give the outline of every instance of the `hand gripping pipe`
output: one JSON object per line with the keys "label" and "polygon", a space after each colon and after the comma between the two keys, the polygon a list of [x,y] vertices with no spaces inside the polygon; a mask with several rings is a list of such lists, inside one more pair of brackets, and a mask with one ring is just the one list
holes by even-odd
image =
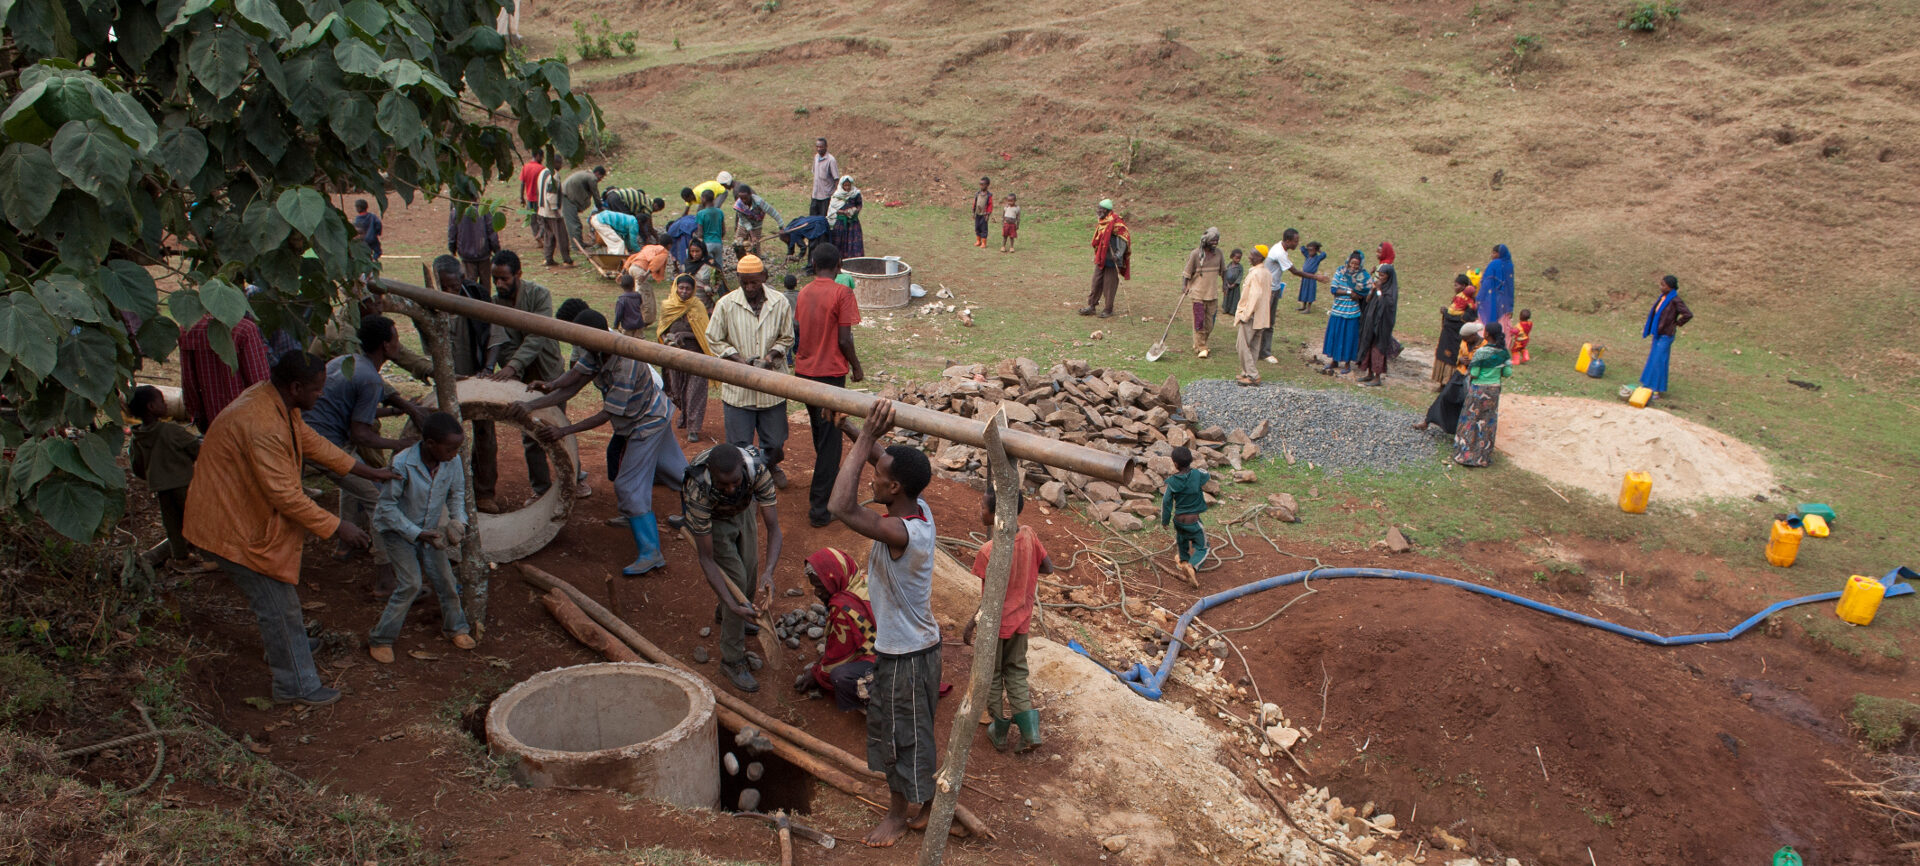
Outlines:
{"label": "hand gripping pipe", "polygon": [[[1842,594],[1838,591],[1819,593],[1773,603],[1726,632],[1665,636],[1634,629],[1474,583],[1451,578],[1396,570],[1365,568],[1323,568],[1280,575],[1224,591],[1200,599],[1182,615],[1174,628],[1167,653],[1156,672],[1137,662],[1129,670],[1117,671],[1101,666],[1121,679],[1135,692],[1151,700],[1159,700],[1183,644],[1183,635],[1197,616],[1213,607],[1261,592],[1306,581],[1357,578],[1422,581],[1450,586],[1502,600],[1658,646],[1678,646],[1732,640],[1778,611],[1803,604],[1837,600]],[[1881,579],[1888,598],[1914,594],[1914,585],[1901,581],[1920,579],[1920,574],[1906,567],[1895,568]],[[1091,658],[1087,650],[1075,640],[1068,647]]]}
{"label": "hand gripping pipe", "polygon": [[[617,355],[829,409],[849,416],[867,417],[877,397],[697,352],[691,352],[605,330],[589,328],[493,303],[381,278],[375,288],[429,308],[564,341],[593,351]],[[1127,456],[1009,428],[1003,434],[1004,447],[1011,456],[1120,484],[1126,484],[1138,464]],[[985,419],[972,419],[896,401],[894,419],[897,426],[951,441],[980,447],[984,442]]]}

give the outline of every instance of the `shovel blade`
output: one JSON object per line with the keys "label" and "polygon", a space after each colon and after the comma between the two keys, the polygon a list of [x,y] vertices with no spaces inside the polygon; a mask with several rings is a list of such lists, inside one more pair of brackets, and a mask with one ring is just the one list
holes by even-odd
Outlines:
{"label": "shovel blade", "polygon": [[1166,353],[1166,346],[1162,342],[1157,342],[1148,349],[1145,358],[1150,362],[1154,362],[1160,359]]}

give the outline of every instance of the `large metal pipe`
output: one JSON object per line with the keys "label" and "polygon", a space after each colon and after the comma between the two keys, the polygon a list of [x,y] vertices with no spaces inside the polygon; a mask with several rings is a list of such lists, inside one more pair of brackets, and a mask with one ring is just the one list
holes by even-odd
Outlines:
{"label": "large metal pipe", "polygon": [[[716,357],[532,314],[512,308],[383,278],[377,281],[382,290],[431,308],[553,338],[594,351],[628,357],[858,417],[867,417],[877,397]],[[1009,428],[1002,437],[1006,451],[1015,457],[1124,485],[1134,461],[1129,457]],[[984,446],[985,422],[903,403],[896,403],[894,417],[897,426],[959,443]]]}

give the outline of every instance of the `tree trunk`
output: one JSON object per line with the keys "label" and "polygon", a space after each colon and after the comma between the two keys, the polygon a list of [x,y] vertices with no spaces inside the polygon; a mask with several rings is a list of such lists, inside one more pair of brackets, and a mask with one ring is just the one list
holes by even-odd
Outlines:
{"label": "tree trunk", "polygon": [[[477,528],[477,503],[473,479],[473,437],[468,435],[462,445],[461,457],[466,509],[461,518],[466,528],[460,543],[460,560],[455,570],[461,592],[461,603],[475,640],[483,639],[486,626],[488,576]],[[463,422],[457,394],[457,379],[452,360],[451,328],[455,326],[452,314],[429,310],[411,304],[416,310],[407,311],[419,327],[433,363],[437,408]],[[428,287],[438,290],[437,278],[428,265],[422,265]]]}

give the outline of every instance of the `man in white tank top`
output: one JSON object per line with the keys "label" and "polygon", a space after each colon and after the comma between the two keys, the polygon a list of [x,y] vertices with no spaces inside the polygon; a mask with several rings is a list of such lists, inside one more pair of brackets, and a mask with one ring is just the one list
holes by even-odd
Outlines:
{"label": "man in white tank top", "polygon": [[[880,440],[892,426],[893,408],[888,400],[878,400],[841,468],[828,503],[833,516],[874,542],[868,563],[868,579],[876,629],[876,663],[867,716],[867,755],[869,768],[885,774],[891,796],[887,814],[863,841],[870,847],[891,847],[910,829],[924,828],[935,792],[933,778],[937,757],[934,718],[941,672],[940,633],[932,611],[932,572],[936,547],[934,518],[920,495],[931,479],[931,467],[924,453],[910,446],[881,447]],[[871,498],[886,509],[883,514],[859,506],[860,479],[869,461],[875,466]]]}

